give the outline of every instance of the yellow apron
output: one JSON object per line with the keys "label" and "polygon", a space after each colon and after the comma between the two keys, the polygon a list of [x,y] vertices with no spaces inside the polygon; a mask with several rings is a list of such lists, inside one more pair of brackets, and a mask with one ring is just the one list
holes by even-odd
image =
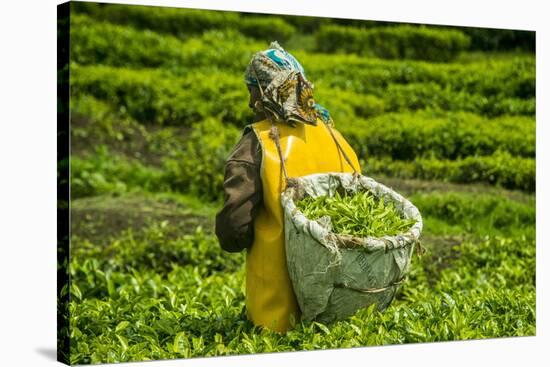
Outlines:
{"label": "yellow apron", "polygon": [[[263,120],[250,125],[255,133],[262,147],[261,177],[263,188],[263,204],[254,222],[254,241],[246,256],[246,308],[248,318],[256,325],[265,327],[278,332],[285,332],[293,328],[296,322],[300,322],[300,312],[288,273],[286,262],[283,213],[280,201],[280,195],[285,186],[279,157],[275,143],[269,136],[271,121]],[[317,127],[300,123],[295,127],[280,123],[276,123],[279,130],[281,150],[289,177],[297,177],[315,173],[336,172],[354,172],[338,149],[324,122],[318,118]],[[361,172],[356,154],[338,131],[333,128],[334,135],[358,172]]]}

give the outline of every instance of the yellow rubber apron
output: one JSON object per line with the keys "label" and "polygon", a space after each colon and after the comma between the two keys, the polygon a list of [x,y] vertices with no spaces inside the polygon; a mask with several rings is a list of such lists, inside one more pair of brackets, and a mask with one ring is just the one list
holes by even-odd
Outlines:
{"label": "yellow rubber apron", "polygon": [[[279,196],[286,186],[278,151],[275,142],[268,136],[272,125],[267,119],[250,125],[258,138],[262,148],[261,178],[263,187],[263,204],[254,222],[254,241],[246,256],[246,308],[248,318],[256,325],[265,327],[278,332],[285,332],[293,328],[300,319],[300,312],[288,273],[286,262],[283,211]],[[320,118],[315,126],[300,123],[295,127],[276,122],[280,138],[280,145],[288,176],[297,177],[315,173],[338,172],[353,172],[353,168],[345,160],[324,122]],[[360,173],[360,166],[355,153],[338,131],[332,128],[335,137],[355,168]]]}

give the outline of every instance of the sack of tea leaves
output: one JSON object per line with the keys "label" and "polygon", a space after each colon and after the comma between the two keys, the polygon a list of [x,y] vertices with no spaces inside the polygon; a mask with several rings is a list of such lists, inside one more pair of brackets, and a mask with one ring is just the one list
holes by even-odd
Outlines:
{"label": "sack of tea leaves", "polygon": [[288,270],[302,314],[302,319],[306,321],[314,320],[327,323],[347,318],[361,308],[376,304],[379,310],[385,309],[392,301],[409,268],[412,255],[422,229],[422,218],[417,208],[400,194],[368,177],[360,175],[355,177],[348,173],[322,173],[295,178],[295,184],[288,187],[281,195],[285,221],[285,244]]}

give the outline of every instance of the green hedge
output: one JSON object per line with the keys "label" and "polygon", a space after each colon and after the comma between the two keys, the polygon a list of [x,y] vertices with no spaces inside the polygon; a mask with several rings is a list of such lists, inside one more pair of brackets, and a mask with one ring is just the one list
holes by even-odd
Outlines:
{"label": "green hedge", "polygon": [[139,30],[129,27],[118,26],[103,22],[97,22],[88,17],[74,14],[71,18],[71,47],[72,61],[84,64],[106,64],[116,66],[130,66],[139,65],[143,67],[154,67],[176,65],[184,60],[184,43],[175,37],[158,34],[154,32]]}
{"label": "green hedge", "polygon": [[[89,255],[79,254],[71,258],[71,318],[74,331],[71,335],[71,364],[113,363],[165,359],[358,347],[363,346],[489,338],[536,334],[535,242],[517,238],[491,237],[480,243],[463,242],[455,249],[462,255],[434,274],[428,271],[436,265],[430,256],[415,260],[407,283],[386,311],[378,312],[372,307],[363,309],[349,319],[329,325],[300,322],[295,329],[286,334],[255,328],[242,311],[244,296],[241,286],[245,278],[244,268],[237,265],[245,260],[243,254],[227,256],[219,247],[213,235],[197,234],[180,238],[171,238],[167,229],[157,226],[146,229],[147,237],[138,240],[131,233],[123,236],[100,252]],[[159,258],[169,258],[170,270],[146,268],[147,261],[136,266],[126,262],[125,254],[134,247],[149,260],[157,263]],[[193,261],[207,259],[202,263]]]}
{"label": "green hedge", "polygon": [[239,126],[244,126],[252,119],[253,115],[248,105],[248,92],[241,78],[224,73],[202,72],[195,72],[184,77],[166,73],[161,70],[145,69],[141,70],[100,66],[81,66],[75,64],[71,65],[71,96],[90,95],[100,100],[107,101],[137,121],[146,124],[181,125],[188,126],[207,117],[216,116],[226,123],[230,123]]}
{"label": "green hedge", "polygon": [[525,57],[519,56],[497,61],[489,59],[465,64],[456,63],[442,64],[437,64],[418,61],[408,61],[382,60],[365,58],[354,55],[334,55],[310,54],[296,51],[296,56],[304,66],[309,78],[315,83],[321,83],[330,86],[362,93],[378,94],[383,93],[388,86],[394,84],[427,83],[434,83],[454,91],[463,91],[473,94],[480,94],[488,97],[517,98],[525,99],[535,97],[535,88],[536,82],[535,71],[536,67],[534,57]]}
{"label": "green hedge", "polygon": [[536,111],[535,108],[535,98],[524,99],[514,98],[505,98],[498,96],[488,96],[470,93],[466,90],[455,91],[448,87],[442,87],[435,83],[412,83],[407,85],[397,84],[389,85],[385,91],[379,90],[375,94],[384,99],[386,105],[385,110],[390,111],[417,110],[430,108],[451,111],[465,111],[477,113],[481,115],[492,117],[506,114],[511,115],[521,115],[534,116]]}
{"label": "green hedge", "polygon": [[326,88],[322,86],[315,89],[314,93],[315,99],[329,110],[331,115],[337,126],[344,124],[353,124],[358,117],[368,118],[382,114],[386,109],[386,101],[379,97],[373,95],[361,94],[351,91],[343,90],[339,88]]}
{"label": "green hedge", "polygon": [[535,98],[523,99],[492,96],[488,97],[478,94],[472,94],[465,91],[453,91],[448,88],[444,88],[434,83],[413,83],[408,85],[392,84],[385,89],[373,90],[374,94],[365,94],[326,85],[318,82],[314,95],[317,100],[329,109],[335,121],[339,124],[352,124],[359,118],[368,118],[390,112],[398,112],[424,110],[426,109],[457,112],[464,111],[488,117],[493,117],[505,115],[514,116],[525,116],[534,117],[536,111]]}
{"label": "green hedge", "polygon": [[95,65],[100,64],[138,68],[151,67],[160,67],[168,69],[187,70],[194,67],[206,66],[231,70],[244,70],[253,53],[266,45],[258,43],[246,38],[236,31],[224,30],[212,30],[185,41],[169,35],[165,35],[145,30],[137,30],[131,27],[123,26],[97,21],[87,16],[77,14],[71,17],[71,53],[73,62]]}
{"label": "green hedge", "polygon": [[[431,25],[409,25],[400,23],[380,22],[357,20],[334,19],[329,22],[319,22],[319,28],[316,34],[319,49],[331,52],[338,50],[361,53],[378,52],[381,58],[388,54],[392,56],[400,53],[402,58],[408,52],[417,58],[438,61],[447,61],[446,57],[452,58],[460,51],[470,50],[491,51],[535,51],[535,32],[528,31],[467,27],[458,27]],[[415,43],[419,46],[414,50],[410,51],[410,45]],[[442,47],[442,55],[437,55],[437,47]],[[428,51],[428,56],[421,54],[421,50]],[[367,36],[371,32],[378,36]],[[445,32],[452,32],[448,37]],[[339,42],[347,42],[344,46]],[[405,34],[398,30],[403,29]],[[372,47],[371,51],[366,47]]]}
{"label": "green hedge", "polygon": [[284,41],[291,37],[295,30],[293,26],[282,19],[273,17],[249,16],[241,16],[238,12],[204,10],[166,7],[108,4],[87,4],[78,2],[73,4],[73,10],[77,13],[86,14],[94,18],[123,25],[128,25],[140,29],[146,29],[162,33],[167,33],[182,39],[202,33],[207,30],[220,29],[230,29],[237,30],[245,35],[269,42],[276,39]]}
{"label": "green hedge", "polygon": [[[218,120],[208,119],[193,126],[191,135],[181,142],[181,148],[163,156],[161,167],[157,168],[146,166],[134,159],[125,158],[109,152],[106,147],[100,146],[94,157],[82,158],[75,157],[71,160],[72,182],[71,180],[73,198],[103,194],[120,194],[134,190],[143,190],[155,192],[172,191],[192,194],[209,201],[219,201],[223,199],[223,181],[225,160],[241,134],[239,129],[226,126]],[[463,159],[451,160],[431,158],[418,158],[414,161],[400,161],[385,157],[369,156],[363,164],[365,175],[381,174],[403,178],[417,178],[431,180],[440,180],[461,183],[483,182],[508,188],[531,192],[535,191],[535,158],[512,157],[509,153],[498,151],[488,156],[470,156]]]}
{"label": "green hedge", "polygon": [[[533,231],[536,223],[536,208],[534,199],[521,203],[497,194],[458,192],[442,192],[433,191],[422,193],[415,193],[409,198],[420,211],[425,221],[425,229],[433,234],[438,234],[452,233],[462,235],[466,232],[485,236],[489,234],[501,234],[509,235],[527,229]],[[437,226],[429,226],[434,223],[440,224]]]}
{"label": "green hedge", "polygon": [[[533,57],[514,57],[509,60],[485,60],[464,64],[433,64],[415,61],[384,61],[359,57],[352,55],[326,55],[295,52],[305,67],[309,78],[315,83],[351,91],[380,96],[384,95],[391,84],[394,89],[412,88],[407,84],[427,84],[424,94],[430,94],[439,86],[444,93],[464,92],[467,99],[476,94],[489,98],[489,104],[496,105],[502,100],[518,98],[528,100],[535,97],[535,61]],[[147,31],[138,31],[131,28],[96,22],[86,16],[72,16],[73,61],[83,64],[103,64],[136,68],[151,67],[161,67],[179,74],[188,73],[190,68],[212,68],[223,69],[226,73],[241,76],[253,53],[268,46],[267,44],[254,42],[230,31],[211,31],[182,43],[174,37],[165,36]],[[489,107],[492,114],[514,111],[531,114],[533,103],[520,104],[512,101],[511,107],[503,106]]]}
{"label": "green hedge", "polygon": [[223,187],[225,162],[241,135],[241,131],[231,126],[227,126],[218,120],[210,118],[194,125],[191,134],[186,140],[183,148],[164,160],[164,181],[169,183],[171,188],[176,191],[189,193],[210,201],[223,200]]}
{"label": "green hedge", "polygon": [[419,158],[414,161],[402,161],[379,157],[367,157],[366,162],[363,162],[364,171],[367,175],[374,174],[382,174],[399,178],[414,178],[430,180],[439,180],[458,183],[487,183],[509,189],[516,189],[531,192],[535,192],[536,180],[536,166],[535,159],[529,158],[514,157],[506,152],[497,152],[493,155],[476,157],[472,156],[456,160],[441,160],[434,158]]}
{"label": "green hedge", "polygon": [[344,124],[336,125],[353,147],[359,156],[368,158],[372,156],[386,156],[396,160],[412,160],[422,157],[430,157],[453,160],[470,156],[484,156],[493,154],[498,150],[506,151],[515,156],[530,158],[535,158],[536,125],[534,120],[526,117],[505,116],[494,119],[487,119],[474,114],[460,112],[456,113],[428,111],[419,111],[415,113],[392,113],[379,116],[366,120],[360,119]]}
{"label": "green hedge", "polygon": [[88,144],[95,145],[110,141],[122,142],[125,138],[125,136],[134,134],[136,129],[142,127],[131,119],[124,113],[120,109],[104,100],[99,100],[90,95],[80,95],[70,99],[71,117],[71,136],[79,142],[74,148],[79,149]]}
{"label": "green hedge", "polygon": [[369,29],[334,25],[323,26],[316,34],[317,49],[322,52],[336,52],[340,51],[356,53],[362,55],[373,56],[388,59],[414,59],[436,61],[448,61],[453,59],[462,51],[468,48],[470,40],[468,36],[457,30],[447,30],[435,29],[423,26],[404,25],[392,27],[377,27]]}
{"label": "green hedge", "polygon": [[[501,94],[489,95],[480,94],[465,90],[453,90],[450,85],[444,86],[434,83],[391,84],[384,88],[349,80],[343,83],[335,79],[335,83],[320,82],[316,84],[320,93],[325,96],[325,99],[331,95],[336,97],[342,90],[346,90],[347,94],[356,96],[347,99],[345,103],[354,104],[353,100],[363,95],[374,96],[383,103],[383,111],[394,112],[410,110],[433,109],[452,111],[466,111],[489,117],[504,115],[514,115],[535,116],[536,110],[536,102],[535,97],[524,98],[512,97],[507,97]],[[371,116],[377,114],[368,112],[365,114],[357,113],[358,116]],[[502,89],[503,93],[508,92]]]}
{"label": "green hedge", "polygon": [[[218,71],[197,69],[192,73],[181,75],[160,70],[116,68],[105,66],[82,66],[73,64],[71,70],[71,91],[73,96],[90,95],[115,106],[137,121],[147,124],[189,125],[194,122],[210,116],[218,116],[223,121],[238,126],[242,126],[250,121],[253,112],[248,108],[248,93],[240,76]],[[426,85],[391,86],[385,95],[377,96],[359,94],[318,84],[315,94],[318,101],[330,110],[337,124],[352,124],[360,118],[368,118],[389,111],[400,111],[433,108],[453,111],[464,110],[486,115],[517,114],[534,115],[534,100],[504,99],[488,99],[481,96],[450,92],[436,86],[432,89],[426,89]]]}
{"label": "green hedge", "polygon": [[[497,94],[508,97],[526,98],[535,97],[535,58],[526,56],[512,56],[503,60],[488,59],[466,64],[457,63],[437,64],[406,60],[386,60],[372,59],[350,55],[328,55],[307,53],[298,51],[294,53],[304,66],[309,77],[314,83],[319,80],[360,92],[385,88],[391,84],[428,83],[432,82],[444,86],[450,86],[452,90],[463,90],[488,96]],[[113,25],[96,21],[86,16],[77,15],[71,17],[74,46],[72,53],[73,60],[82,63],[102,63],[125,66],[144,67],[153,65],[171,67],[178,65],[182,68],[203,66],[225,68],[227,72],[242,73],[252,54],[268,46],[266,42],[254,42],[231,31],[213,31],[180,43],[174,38],[146,31],[140,31],[127,27]],[[167,57],[156,57],[155,54],[167,55]]]}
{"label": "green hedge", "polygon": [[536,101],[534,97],[526,99],[503,97],[497,95],[491,96],[470,93],[466,90],[454,91],[448,87],[446,88],[434,83],[411,83],[413,84],[403,85],[396,84],[388,86],[385,93],[381,90],[373,94],[383,96],[386,103],[386,111],[418,110],[428,108],[452,111],[467,111],[490,117],[505,115],[516,115],[535,116],[536,110]]}
{"label": "green hedge", "polygon": [[93,157],[85,159],[71,154],[70,164],[71,168],[71,198],[74,199],[84,197],[108,194],[118,195],[133,191],[138,191],[143,190],[156,192],[169,191],[170,185],[163,181],[163,171],[145,166],[136,160],[131,160],[111,154],[106,146],[99,145]]}
{"label": "green hedge", "polygon": [[[400,23],[346,19],[336,19],[306,16],[240,14],[227,11],[216,11],[163,7],[77,2],[70,5],[76,13],[87,14],[98,19],[104,19],[110,22],[131,25],[137,28],[149,29],[164,33],[169,33],[182,38],[210,29],[216,29],[222,27],[237,29],[241,27],[248,35],[264,39],[272,37],[282,40],[286,40],[292,36],[296,29],[307,34],[315,34],[327,26],[340,28],[344,25],[360,31],[364,29],[385,29],[407,27],[422,29],[427,26],[417,25],[413,26]],[[462,32],[471,39],[469,50],[495,51],[519,50],[530,51],[535,51],[535,33],[531,31],[525,31],[468,27],[454,27],[430,25],[427,29],[437,32]],[[254,29],[255,24],[259,29]]]}
{"label": "green hedge", "polygon": [[247,16],[249,17],[241,17],[237,26],[232,28],[249,37],[264,41],[266,43],[265,48],[272,41],[276,40],[280,42],[286,42],[296,31],[295,27],[285,21],[282,18],[274,17]]}
{"label": "green hedge", "polygon": [[323,25],[327,25],[334,21],[330,18],[317,17],[309,16],[285,15],[277,15],[286,22],[293,25],[300,33],[308,35],[312,35]]}
{"label": "green hedge", "polygon": [[76,198],[108,194],[118,195],[137,190],[143,190],[153,192],[165,192],[172,191],[189,194],[208,201],[219,201],[223,199],[223,191],[224,169],[226,159],[241,135],[241,131],[235,127],[229,126],[216,119],[208,118],[192,126],[190,135],[180,141],[179,147],[170,151],[163,151],[159,166],[155,167],[144,164],[136,159],[113,153],[106,145],[97,146],[95,153],[86,157],[71,156],[71,197]]}
{"label": "green hedge", "polygon": [[513,30],[467,27],[461,27],[461,30],[470,37],[471,41],[470,49],[474,50],[491,51],[498,51],[519,50],[533,52],[535,51],[535,31],[529,31]]}

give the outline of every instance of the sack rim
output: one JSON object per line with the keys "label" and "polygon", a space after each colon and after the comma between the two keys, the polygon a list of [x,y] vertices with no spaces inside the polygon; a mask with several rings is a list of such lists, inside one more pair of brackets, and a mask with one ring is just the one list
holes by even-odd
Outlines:
{"label": "sack rim", "polygon": [[[368,252],[377,251],[387,251],[411,245],[418,242],[423,226],[422,216],[417,208],[407,199],[394,190],[365,175],[354,176],[352,173],[332,172],[309,174],[295,178],[299,185],[298,187],[288,187],[281,194],[281,201],[285,215],[290,215],[291,221],[295,226],[306,230],[319,242],[324,245],[328,243],[337,243],[339,249],[352,249],[365,248]],[[386,196],[395,202],[401,202],[402,206],[401,212],[407,217],[416,221],[407,231],[396,235],[376,237],[372,236],[361,237],[356,235],[340,234],[330,231],[315,220],[309,220],[296,206],[294,198],[298,190],[302,191],[310,183],[316,180],[321,176],[329,176],[328,180],[333,180],[338,185],[342,186],[359,184],[362,189],[370,190],[376,197]]]}

